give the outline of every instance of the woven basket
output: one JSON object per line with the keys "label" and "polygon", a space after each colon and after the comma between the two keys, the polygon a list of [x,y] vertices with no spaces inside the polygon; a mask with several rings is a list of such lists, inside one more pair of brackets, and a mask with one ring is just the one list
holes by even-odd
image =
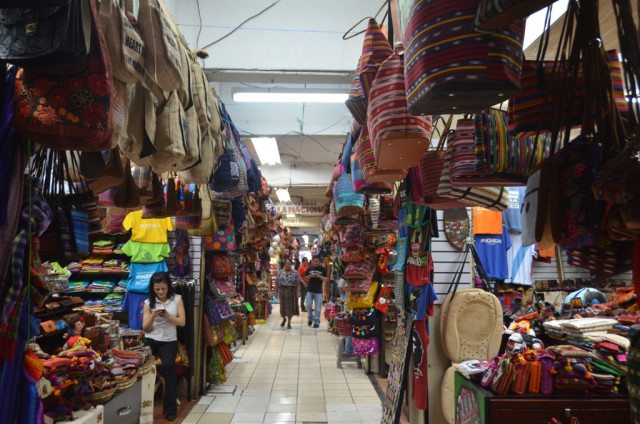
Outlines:
{"label": "woven basket", "polygon": [[113,396],[115,393],[117,388],[113,386],[113,388],[106,390],[98,392],[93,393],[90,398],[90,403],[94,405],[101,404],[108,402]]}
{"label": "woven basket", "polygon": [[342,336],[351,336],[353,327],[350,322],[350,317],[345,317],[337,316],[336,315],[335,320],[337,324],[338,334]]}
{"label": "woven basket", "polygon": [[134,376],[124,379],[118,382],[116,386],[116,391],[118,392],[122,392],[127,390],[132,387],[134,386],[137,381],[137,374],[132,375]]}
{"label": "woven basket", "polygon": [[155,364],[155,359],[153,356],[138,368],[137,373],[136,375],[141,376],[143,376],[150,372]]}

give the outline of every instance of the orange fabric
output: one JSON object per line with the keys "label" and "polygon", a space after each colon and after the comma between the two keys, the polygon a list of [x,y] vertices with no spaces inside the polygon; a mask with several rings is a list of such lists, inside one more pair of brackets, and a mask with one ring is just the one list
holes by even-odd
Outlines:
{"label": "orange fabric", "polygon": [[474,234],[502,234],[503,231],[502,226],[502,212],[489,210],[482,207],[473,207],[472,210],[473,226]]}
{"label": "orange fabric", "polygon": [[556,254],[555,244],[554,246],[550,247],[546,249],[539,249],[538,252],[538,257],[545,258],[555,258]]}

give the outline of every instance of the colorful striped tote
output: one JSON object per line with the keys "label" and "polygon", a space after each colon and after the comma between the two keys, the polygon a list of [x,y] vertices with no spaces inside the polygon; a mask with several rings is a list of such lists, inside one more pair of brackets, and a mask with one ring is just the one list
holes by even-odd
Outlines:
{"label": "colorful striped tote", "polygon": [[439,210],[463,207],[468,206],[454,199],[438,195],[438,188],[442,174],[444,163],[444,153],[436,149],[436,151],[429,151],[425,152],[421,159],[417,168],[419,170],[422,195],[425,204],[434,209]]}
{"label": "colorful striped tote", "polygon": [[481,32],[498,30],[519,20],[524,19],[533,13],[552,4],[556,0],[480,0],[475,19],[475,29]]}
{"label": "colorful striped tote", "polygon": [[[493,109],[480,114],[476,114],[474,119],[462,119],[457,122],[456,135],[452,143],[452,151],[450,171],[450,179],[453,186],[481,187],[486,186],[523,186],[527,177],[506,171],[509,166],[518,169],[522,172],[524,165],[516,162],[525,161],[525,157],[516,157],[521,151],[512,144],[506,128],[506,113],[499,110]],[[479,172],[479,168],[486,172]],[[514,157],[510,158],[511,153]]]}
{"label": "colorful striped tote", "polygon": [[409,110],[413,115],[457,113],[476,113],[520,93],[520,74],[522,62],[522,44],[525,26],[522,20],[492,34],[484,34],[473,31],[473,27],[478,6],[478,0],[452,0],[448,1],[428,0],[415,0],[405,28],[405,87]]}
{"label": "colorful striped tote", "polygon": [[370,19],[365,33],[363,47],[358,69],[360,85],[363,92],[364,98],[368,101],[369,97],[369,93],[374,79],[379,68],[386,59],[393,54],[393,50],[386,37],[375,19]]}
{"label": "colorful striped tote", "polygon": [[371,87],[367,116],[373,150],[379,168],[402,168],[415,166],[430,143],[432,130],[432,119],[430,115],[422,117],[409,114],[404,88],[403,57],[397,54],[393,54],[384,61],[379,68]]}
{"label": "colorful striped tote", "polygon": [[[568,64],[564,62],[544,61],[540,62],[524,60],[520,80],[522,92],[509,100],[508,117],[509,132],[516,134],[527,131],[551,130],[554,114],[558,112],[558,101]],[[583,74],[581,65],[576,82],[575,93],[571,93],[572,100],[570,105],[565,103],[562,113],[562,122],[567,122],[566,116],[573,126],[581,126],[583,117],[585,96],[585,87]],[[622,69],[617,50],[609,50],[607,54],[609,61],[609,66],[616,106],[620,112],[628,112],[628,104],[624,96],[624,86],[622,78]]]}
{"label": "colorful striped tote", "polygon": [[389,193],[392,191],[393,187],[392,183],[383,182],[367,183],[364,178],[358,159],[354,158],[351,162],[351,179],[353,187],[355,193],[362,194],[368,194]]}
{"label": "colorful striped tote", "polygon": [[362,129],[358,140],[355,146],[355,155],[360,165],[365,181],[369,183],[382,182],[400,181],[406,177],[407,173],[407,169],[379,169],[374,155],[367,123],[365,123]]}
{"label": "colorful striped tote", "polygon": [[509,199],[509,192],[507,188],[503,187],[456,187],[451,184],[449,171],[450,167],[453,141],[447,148],[442,169],[442,173],[436,194],[440,196],[456,200],[470,206],[481,206],[491,210],[502,211],[508,209]]}
{"label": "colorful striped tote", "polygon": [[364,204],[364,195],[355,193],[349,175],[345,173],[339,177],[334,186],[334,198],[337,215],[340,216],[354,215],[361,212]]}
{"label": "colorful striped tote", "polygon": [[360,81],[359,70],[357,75],[355,76],[352,82],[348,98],[345,102],[346,107],[351,113],[354,119],[357,123],[362,124],[366,121],[367,107],[367,100],[364,95]]}

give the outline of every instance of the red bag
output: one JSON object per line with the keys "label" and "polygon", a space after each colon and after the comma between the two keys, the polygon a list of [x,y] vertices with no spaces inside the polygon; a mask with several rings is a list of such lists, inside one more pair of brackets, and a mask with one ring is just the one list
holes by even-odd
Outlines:
{"label": "red bag", "polygon": [[73,64],[73,69],[64,70],[64,65],[23,69],[19,70],[16,76],[15,85],[13,126],[18,131],[29,137],[43,146],[56,150],[101,151],[108,150],[111,146],[111,137],[113,130],[113,110],[111,98],[114,91],[111,66],[104,36],[97,24],[98,18],[94,0],[90,0],[91,24],[91,49],[85,60]]}
{"label": "red bag", "polygon": [[405,93],[403,58],[397,54],[393,54],[386,59],[380,67],[373,82],[369,96],[368,121],[371,142],[378,169],[400,169],[415,166],[431,143],[432,123],[432,116],[414,116],[409,113]]}
{"label": "red bag", "polygon": [[212,274],[215,279],[223,279],[235,275],[235,267],[233,261],[228,257],[224,255],[212,255],[210,265],[210,269]]}

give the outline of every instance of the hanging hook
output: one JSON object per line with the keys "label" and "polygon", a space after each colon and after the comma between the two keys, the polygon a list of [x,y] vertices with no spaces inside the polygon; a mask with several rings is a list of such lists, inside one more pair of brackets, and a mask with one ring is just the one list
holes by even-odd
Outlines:
{"label": "hanging hook", "polygon": [[[385,0],[379,9],[373,17],[369,16],[363,18],[347,30],[343,36],[343,40],[347,40],[355,37],[365,32],[366,29],[350,35],[348,34],[353,30],[360,24],[366,20],[370,20],[371,19],[376,20],[378,16],[388,2],[389,1]],[[382,21],[384,21],[388,14],[388,9],[383,16]]]}

